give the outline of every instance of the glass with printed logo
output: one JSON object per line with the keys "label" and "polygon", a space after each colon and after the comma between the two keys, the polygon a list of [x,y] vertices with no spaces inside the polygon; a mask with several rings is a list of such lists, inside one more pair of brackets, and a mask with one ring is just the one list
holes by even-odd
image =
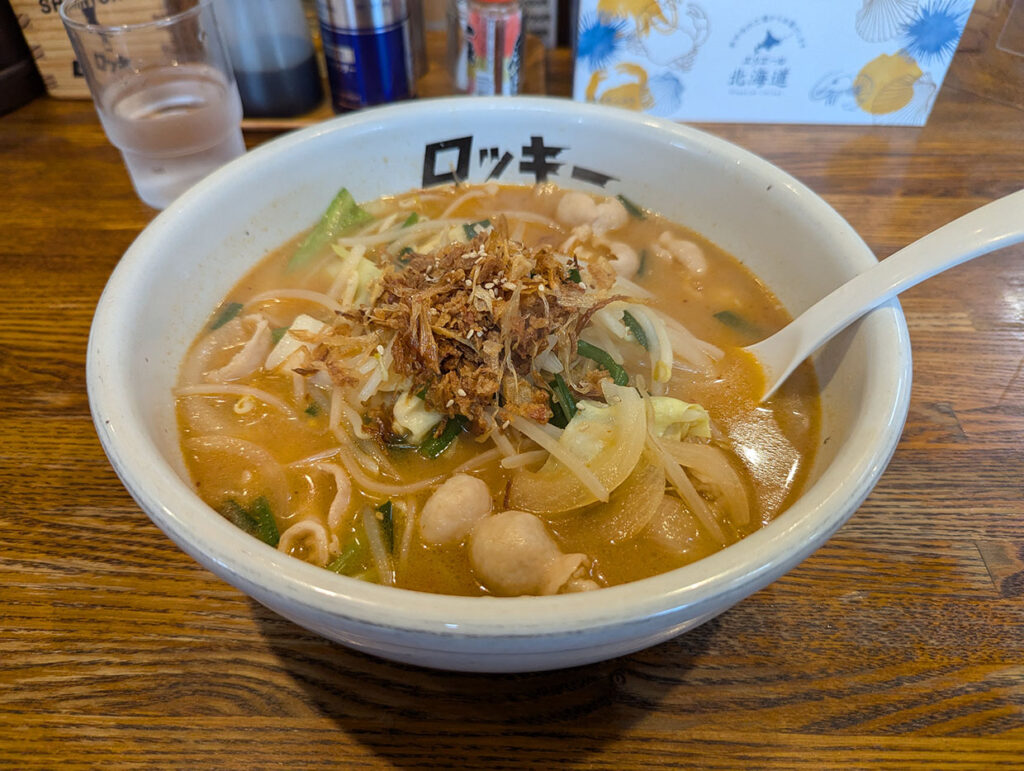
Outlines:
{"label": "glass with printed logo", "polygon": [[217,27],[210,0],[142,0],[102,3],[91,0],[64,0],[59,11],[109,140],[120,150],[139,197],[153,208],[164,208],[189,187],[222,164],[246,152],[240,127],[242,108],[234,77]]}

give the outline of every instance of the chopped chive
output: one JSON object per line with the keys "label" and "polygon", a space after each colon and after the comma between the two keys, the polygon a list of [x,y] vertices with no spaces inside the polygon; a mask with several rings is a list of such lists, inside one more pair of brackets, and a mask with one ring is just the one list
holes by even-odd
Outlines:
{"label": "chopped chive", "polygon": [[559,428],[564,428],[575,414],[577,410],[576,403],[562,375],[559,372],[549,384],[552,390],[551,403],[553,417],[549,422]]}
{"label": "chopped chive", "polygon": [[408,227],[415,224],[419,221],[419,216],[417,212],[412,212],[405,220],[402,225],[403,228]]}
{"label": "chopped chive", "polygon": [[646,266],[648,255],[646,250],[641,250],[639,257],[639,264],[636,272],[633,278],[639,278],[643,276],[646,270]]}
{"label": "chopped chive", "polygon": [[730,310],[722,310],[713,315],[717,320],[744,335],[751,337],[762,337],[763,333],[757,326],[738,314]]}
{"label": "chopped chive", "polygon": [[232,499],[228,499],[221,506],[219,512],[223,517],[242,530],[251,535],[258,537],[258,532],[259,526],[255,519],[236,501]]}
{"label": "chopped chive", "polygon": [[478,232],[476,228],[485,229],[491,225],[490,219],[484,219],[479,221],[471,223],[464,223],[463,226],[467,239],[471,240],[476,237]]}
{"label": "chopped chive", "polygon": [[272,343],[276,345],[283,337],[289,330],[288,326],[274,328],[271,332]]}
{"label": "chopped chive", "polygon": [[646,219],[646,213],[638,206],[625,196],[620,193],[617,197],[629,214],[634,218],[642,220]]}
{"label": "chopped chive", "polygon": [[259,496],[250,504],[249,515],[257,522],[258,528],[256,536],[272,547],[276,547],[279,542],[279,532],[268,500],[263,496]]}
{"label": "chopped chive", "polygon": [[393,502],[389,500],[376,509],[382,516],[380,520],[385,544],[389,553],[393,553],[395,544],[394,531]]}
{"label": "chopped chive", "polygon": [[568,280],[577,283],[582,283],[582,277],[580,272],[578,268],[574,267],[569,270],[568,275]]}
{"label": "chopped chive", "polygon": [[398,253],[397,262],[402,265],[406,265],[410,262],[411,258],[410,256],[414,251],[411,246],[406,246]]}
{"label": "chopped chive", "polygon": [[335,559],[330,562],[326,565],[327,569],[339,574],[345,575],[349,575],[362,566],[362,558],[365,548],[361,539],[356,534],[345,546]]}
{"label": "chopped chive", "polygon": [[424,385],[420,390],[415,393],[416,397],[422,399],[420,400],[425,400],[427,395],[428,389],[428,385]]}
{"label": "chopped chive", "polygon": [[623,311],[622,320],[637,341],[645,350],[649,350],[649,343],[645,331],[635,317],[627,311]]}
{"label": "chopped chive", "polygon": [[319,221],[300,244],[286,266],[289,271],[296,269],[314,257],[332,241],[349,228],[373,219],[371,215],[359,206],[346,188],[342,188],[331,202]]}
{"label": "chopped chive", "polygon": [[238,315],[244,307],[242,303],[237,302],[233,302],[224,306],[211,324],[209,328],[212,331],[222,327]]}
{"label": "chopped chive", "polygon": [[583,340],[579,340],[577,344],[577,351],[579,355],[592,360],[608,372],[616,385],[623,386],[628,384],[628,374],[606,351]]}
{"label": "chopped chive", "polygon": [[276,523],[268,501],[263,495],[253,501],[247,509],[233,499],[229,499],[222,504],[220,514],[241,529],[268,544],[277,547],[279,540],[279,534]]}
{"label": "chopped chive", "polygon": [[306,407],[304,411],[308,416],[312,417],[316,417],[320,412],[320,407],[317,403],[313,402]]}
{"label": "chopped chive", "polygon": [[442,432],[438,435],[430,437],[423,442],[419,448],[420,454],[431,459],[436,458],[442,454],[461,432],[467,423],[467,419],[460,414],[447,421]]}

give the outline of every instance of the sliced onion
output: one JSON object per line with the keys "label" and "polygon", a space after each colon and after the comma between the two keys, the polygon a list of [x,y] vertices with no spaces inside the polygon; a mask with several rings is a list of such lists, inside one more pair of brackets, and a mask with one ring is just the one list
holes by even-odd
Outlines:
{"label": "sliced onion", "polygon": [[683,469],[668,452],[657,438],[648,434],[648,445],[662,460],[667,477],[682,499],[716,541],[723,546],[727,544],[727,538],[716,518],[714,513],[697,491]]}
{"label": "sliced onion", "polygon": [[725,505],[734,524],[742,527],[750,522],[750,510],[748,497],[742,480],[722,450],[714,446],[688,442],[662,440],[662,445],[677,462],[695,472],[699,477],[720,491]]}
{"label": "sliced onion", "polygon": [[[513,475],[509,490],[509,505],[513,508],[534,513],[550,515],[566,512],[603,500],[629,476],[640,457],[646,436],[646,414],[644,402],[633,388],[616,386],[607,380],[602,383],[612,416],[613,431],[598,452],[589,458],[582,458],[567,450],[567,435],[571,438],[572,432],[567,429],[556,444],[559,455],[554,455],[537,471],[521,469]],[[548,450],[552,439],[541,431],[522,432]],[[582,419],[579,413],[572,420]]]}
{"label": "sliced onion", "polygon": [[662,461],[649,451],[645,451],[634,469],[622,484],[613,492],[608,503],[599,505],[587,511],[586,517],[595,524],[601,536],[610,542],[621,542],[633,538],[646,528],[654,518],[664,496],[666,476]]}

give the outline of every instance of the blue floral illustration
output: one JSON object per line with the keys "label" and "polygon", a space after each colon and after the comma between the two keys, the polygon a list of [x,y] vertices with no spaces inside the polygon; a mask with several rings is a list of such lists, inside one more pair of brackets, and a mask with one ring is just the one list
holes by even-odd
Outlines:
{"label": "blue floral illustration", "polygon": [[927,63],[950,59],[954,53],[970,12],[970,3],[963,0],[935,0],[920,7],[918,14],[906,26],[904,32],[904,51],[918,62]]}
{"label": "blue floral illustration", "polygon": [[620,48],[627,25],[626,19],[600,14],[586,14],[580,19],[579,34],[577,44],[577,59],[586,60],[592,70],[603,69],[614,60]]}

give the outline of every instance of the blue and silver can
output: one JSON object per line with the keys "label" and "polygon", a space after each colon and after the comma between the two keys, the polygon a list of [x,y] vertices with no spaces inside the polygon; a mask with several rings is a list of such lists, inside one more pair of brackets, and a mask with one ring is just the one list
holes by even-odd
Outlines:
{"label": "blue and silver can", "polygon": [[334,110],[340,112],[415,97],[415,83],[407,0],[316,0],[324,51]]}

